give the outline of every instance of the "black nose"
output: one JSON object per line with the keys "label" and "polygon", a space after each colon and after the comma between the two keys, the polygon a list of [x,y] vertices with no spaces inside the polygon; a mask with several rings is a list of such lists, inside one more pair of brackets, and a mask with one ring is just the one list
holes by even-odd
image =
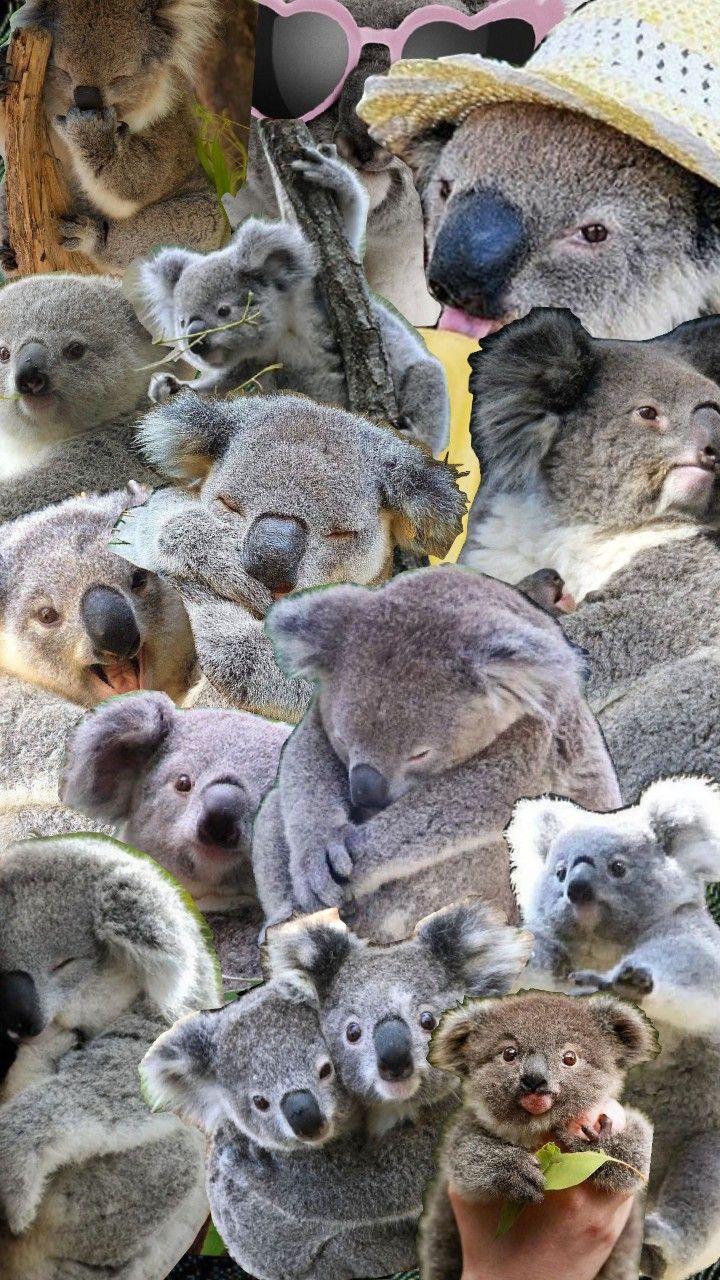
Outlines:
{"label": "black nose", "polygon": [[33,978],[25,971],[11,971],[0,975],[0,1028],[22,1038],[37,1036],[44,1029],[45,1021],[41,1012],[37,991]]}
{"label": "black nose", "polygon": [[210,327],[202,318],[194,317],[190,319],[185,331],[187,337],[196,339],[191,343],[191,350],[196,353],[201,355],[209,350],[211,343],[211,334],[198,339],[196,335],[203,333]]}
{"label": "black nose", "polygon": [[15,376],[16,388],[23,395],[37,395],[46,392],[50,386],[47,363],[47,352],[44,346],[38,343],[29,343],[23,350],[17,366]]}
{"label": "black nose", "polygon": [[103,101],[101,92],[96,86],[86,85],[77,85],[74,91],[74,98],[75,106],[81,110],[101,110],[103,107]]}
{"label": "black nose", "polygon": [[547,1077],[542,1072],[531,1070],[522,1074],[520,1078],[520,1085],[522,1089],[528,1092],[534,1092],[548,1089]]}
{"label": "black nose", "polygon": [[249,530],[242,551],[243,569],[273,592],[284,593],[292,590],[297,581],[300,565],[307,546],[308,534],[306,525],[299,518],[268,515],[256,517]]}
{"label": "black nose", "polygon": [[706,405],[698,408],[693,415],[693,437],[697,450],[699,464],[714,470],[720,465],[720,413],[713,405]]}
{"label": "black nose", "polygon": [[242,821],[246,811],[245,796],[241,788],[235,783],[211,783],[204,791],[202,797],[202,810],[197,829],[198,839],[203,843],[212,844],[228,849],[237,847],[242,837]]}
{"label": "black nose", "polygon": [[82,619],[96,654],[125,660],[135,656],[140,646],[141,639],[133,610],[122,594],[115,589],[97,586],[88,589],[82,599],[80,609]]}
{"label": "black nose", "polygon": [[296,1090],[286,1094],[281,1101],[281,1109],[287,1121],[296,1135],[303,1138],[310,1139],[318,1136],[323,1128],[324,1120],[316,1099],[312,1093],[306,1090]]}
{"label": "black nose", "polygon": [[373,766],[363,763],[352,766],[349,776],[350,797],[352,805],[359,808],[383,809],[389,802],[389,789],[387,779]]}
{"label": "black nose", "polygon": [[399,1081],[407,1079],[412,1075],[414,1067],[412,1040],[408,1026],[401,1017],[389,1017],[377,1025],[373,1034],[379,1073],[382,1079],[390,1081]]}
{"label": "black nose", "polygon": [[592,869],[582,867],[576,871],[571,872],[566,888],[566,894],[571,903],[580,904],[592,902],[596,897]]}
{"label": "black nose", "polygon": [[522,259],[527,239],[521,214],[518,208],[496,193],[488,191],[468,191],[454,200],[441,227],[432,252],[428,273],[430,288],[440,302],[458,306],[474,314],[489,318],[501,318],[504,313],[503,297]]}

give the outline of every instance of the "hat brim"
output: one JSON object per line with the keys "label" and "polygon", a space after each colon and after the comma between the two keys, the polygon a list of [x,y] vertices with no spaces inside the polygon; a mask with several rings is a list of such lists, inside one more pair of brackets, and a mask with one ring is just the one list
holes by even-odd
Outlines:
{"label": "hat brim", "polygon": [[458,124],[473,111],[484,106],[516,102],[563,108],[590,116],[647,145],[716,186],[720,186],[720,154],[717,127],[702,117],[691,115],[692,127],[687,124],[688,111],[682,120],[638,101],[634,84],[614,83],[612,93],[592,84],[592,69],[582,81],[565,70],[557,75],[533,73],[527,66],[519,68],[473,55],[458,55],[434,60],[408,60],[395,63],[389,75],[369,77],[358,113],[368,126],[372,137],[401,158],[409,160],[414,142],[437,124]]}

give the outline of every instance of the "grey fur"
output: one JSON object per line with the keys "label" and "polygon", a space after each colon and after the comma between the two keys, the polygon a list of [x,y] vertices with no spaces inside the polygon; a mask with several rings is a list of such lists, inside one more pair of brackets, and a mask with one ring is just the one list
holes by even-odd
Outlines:
{"label": "grey fur", "polygon": [[[544,1179],[534,1151],[549,1136],[567,1151],[586,1151],[595,1146],[646,1175],[650,1165],[652,1128],[640,1112],[627,1108],[625,1128],[617,1130],[600,1109],[600,1130],[580,1129],[577,1118],[591,1116],[620,1092],[627,1069],[652,1057],[657,1047],[652,1027],[632,1005],[610,997],[596,996],[580,1001],[533,991],[498,1000],[470,1000],[446,1015],[431,1042],[430,1058],[439,1068],[459,1074],[463,1082],[463,1104],[445,1131],[440,1153],[440,1173],[431,1190],[421,1226],[421,1280],[460,1280],[463,1254],[448,1197],[449,1183],[466,1200],[499,1205],[505,1200],[525,1205],[543,1202]],[[598,1276],[636,1280],[640,1253],[627,1248],[634,1234],[626,1227]],[[590,1176],[594,1184],[609,1193],[638,1193],[642,1186],[638,1174],[616,1164],[606,1164]],[[525,1071],[544,1080],[537,1088],[552,1099],[550,1109],[539,1115],[529,1115],[520,1100],[532,1091],[523,1081]],[[502,1051],[507,1047],[516,1051],[515,1059],[505,1062]],[[574,1052],[575,1064],[563,1064],[566,1050]],[[630,1215],[636,1218],[642,1214],[639,1200]]]}
{"label": "grey fur", "polygon": [[[345,586],[288,599],[275,605],[267,624],[281,662],[293,675],[318,680],[319,694],[285,748],[276,786],[260,808],[254,831],[253,860],[259,895],[270,922],[319,906],[338,905],[359,932],[385,941],[403,937],[415,918],[469,892],[477,893],[509,912],[514,909],[502,832],[518,796],[548,792],[581,796],[589,806],[604,808],[616,804],[619,793],[604,743],[583,699],[580,655],[568,647],[556,622],[521,594],[492,579],[447,565],[401,575],[376,592]],[[375,801],[363,799],[350,771],[368,769],[384,791]]]}
{"label": "grey fur", "polygon": [[529,976],[536,982],[572,988],[573,982],[637,1000],[658,1029],[661,1052],[656,1062],[631,1079],[628,1096],[651,1116],[655,1129],[642,1273],[657,1280],[682,1280],[716,1261],[720,1240],[720,1116],[715,1085],[720,1064],[720,1024],[716,996],[720,974],[720,934],[705,905],[705,885],[720,878],[720,796],[715,785],[695,777],[674,777],[651,785],[635,806],[599,817],[565,801],[521,801],[506,835],[513,853],[515,886],[526,922],[536,935]]}
{"label": "grey fur", "polygon": [[4,1275],[13,1280],[82,1280],[92,1268],[120,1280],[153,1280],[170,1269],[188,1247],[206,1217],[207,1206],[202,1183],[202,1139],[170,1117],[153,1117],[141,1095],[137,1070],[144,1051],[178,1015],[220,999],[214,961],[195,918],[149,860],[143,860],[118,843],[95,835],[21,843],[0,856],[0,968],[23,968],[35,981],[45,1028],[41,1035],[23,1044],[5,1082],[0,1109],[0,1228]]}

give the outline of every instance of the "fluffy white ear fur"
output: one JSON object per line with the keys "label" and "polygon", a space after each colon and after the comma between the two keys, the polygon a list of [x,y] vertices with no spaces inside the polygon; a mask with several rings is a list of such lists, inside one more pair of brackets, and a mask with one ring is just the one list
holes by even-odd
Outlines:
{"label": "fluffy white ear fur", "polygon": [[187,1015],[157,1039],[140,1063],[140,1074],[144,1096],[153,1110],[169,1110],[198,1125],[207,1133],[211,1133],[224,1116],[223,1097],[215,1076],[213,1065],[213,1045],[215,1032],[221,1010]]}
{"label": "fluffy white ear fur", "polygon": [[542,876],[550,847],[561,831],[578,822],[585,813],[581,808],[569,800],[543,797],[536,799],[522,799],[516,803],[511,820],[504,833],[510,850],[511,878],[513,888],[523,919],[530,920],[537,887]]}
{"label": "fluffy white ear fur", "polygon": [[678,860],[683,867],[708,883],[720,879],[720,788],[712,780],[696,776],[684,776],[664,779],[652,784],[641,797],[638,808],[670,855]]}
{"label": "fluffy white ear fur", "polygon": [[342,921],[336,908],[330,908],[270,927],[267,931],[264,949],[264,962],[269,975],[275,979],[292,980],[304,984],[315,972],[325,955],[338,951],[343,952],[350,944],[351,935],[347,925]]}

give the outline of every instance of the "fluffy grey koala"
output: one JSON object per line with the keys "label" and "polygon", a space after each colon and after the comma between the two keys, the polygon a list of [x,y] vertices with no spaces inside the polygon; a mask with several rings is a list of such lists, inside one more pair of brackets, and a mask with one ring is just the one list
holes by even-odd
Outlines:
{"label": "fluffy grey koala", "polygon": [[142,692],[106,700],[84,718],[70,741],[60,793],[63,803],[111,826],[122,840],[150,854],[184,886],[211,923],[224,977],[230,986],[258,970],[257,938],[262,921],[250,860],[251,828],[259,804],[275,780],[281,749],[291,728],[238,710],[192,708],[181,710],[162,692]]}
{"label": "fluffy grey koala", "polygon": [[280,671],[262,622],[274,599],[305,587],[345,581],[379,582],[391,575],[396,548],[444,556],[460,529],[465,505],[453,466],[433,460],[425,448],[395,432],[350,413],[297,396],[242,396],[225,401],[204,399],[186,390],[144,419],[139,428],[139,441],[149,460],[173,477],[202,479],[198,496],[179,488],[157,490],[145,507],[135,509],[119,529],[114,544],[118,553],[167,577],[184,598],[190,617],[202,668],[211,685],[233,704],[275,717],[296,720],[303,714],[312,692],[309,682],[291,680]]}
{"label": "fluffy grey koala", "polygon": [[659,339],[641,343],[593,339],[568,310],[539,310],[491,338],[483,352],[473,356],[473,442],[483,469],[483,483],[471,512],[462,562],[512,581],[543,565],[555,567],[581,605],[563,624],[567,636],[590,653],[589,701],[598,715],[627,800],[658,776],[690,770],[717,773],[719,756],[717,682],[707,674],[718,664],[711,640],[717,610],[714,588],[718,567],[720,416],[719,317],[691,321]]}
{"label": "fluffy grey koala", "polygon": [[505,322],[538,306],[571,306],[594,335],[642,339],[662,333],[679,323],[720,307],[720,191],[656,151],[605,124],[570,110],[527,103],[501,103],[473,110],[455,130],[447,121],[422,134],[403,156],[413,169],[424,207],[427,274],[431,294],[454,313],[456,326],[482,338]]}
{"label": "fluffy grey koala", "polygon": [[198,923],[178,892],[149,860],[104,837],[84,835],[21,843],[0,856],[0,968],[25,970],[35,982],[44,1030],[21,1045],[0,1097],[0,1239],[6,1280],[80,1280],[92,1272],[127,1280],[153,1280],[167,1272],[189,1246],[205,1220],[208,1207],[203,1185],[203,1139],[170,1116],[153,1116],[141,1094],[138,1069],[143,1053],[175,1019],[190,1010],[221,1002],[215,963]]}
{"label": "fluffy grey koala", "polygon": [[544,984],[593,988],[636,999],[658,1029],[661,1051],[656,1061],[631,1080],[628,1096],[651,1115],[655,1128],[642,1273],[656,1280],[682,1280],[714,1262],[720,1250],[720,1117],[716,1085],[720,1063],[720,1019],[716,996],[720,974],[720,932],[705,906],[704,885],[720,878],[720,796],[715,785],[695,777],[675,777],[650,785],[635,806],[601,816],[560,800],[520,801],[507,833],[514,861],[514,881],[524,918],[536,937],[528,979]]}
{"label": "fluffy grey koala", "polygon": [[134,444],[132,422],[134,414],[147,404],[147,363],[157,360],[157,353],[116,280],[58,273],[33,276],[5,285],[0,292],[0,519],[7,520],[87,490],[100,491],[124,486],[129,480],[157,482],[157,474],[143,461]]}
{"label": "fluffy grey koala", "polygon": [[[340,355],[322,299],[314,250],[299,228],[286,223],[249,218],[240,225],[228,246],[207,256],[181,249],[166,249],[140,266],[139,288],[154,336],[178,338],[185,358],[202,372],[192,387],[196,391],[230,392],[249,383],[261,370],[281,366],[261,377],[263,390],[292,390],[323,402],[347,407],[347,385]],[[378,300],[372,305],[384,341],[397,398],[400,425],[438,454],[448,446],[449,406],[445,374],[440,362],[428,354],[419,335]],[[343,210],[351,251],[357,252],[364,219],[364,193],[351,168],[326,151],[307,148],[294,164],[309,182],[331,190]],[[156,376],[152,393],[161,400],[183,385],[167,374]]]}
{"label": "fluffy grey koala", "polygon": [[332,1061],[346,1089],[363,1104],[366,1127],[379,1135],[407,1122],[418,1120],[444,1100],[454,1100],[454,1078],[433,1067],[427,1060],[428,1039],[443,1012],[469,995],[503,994],[509,990],[525,965],[533,939],[524,931],[507,925],[504,918],[478,899],[469,899],[431,914],[417,924],[412,936],[391,945],[376,945],[360,939],[344,925],[335,911],[322,912],[272,928],[267,935],[266,961],[271,976],[309,982],[317,995],[322,1029]]}
{"label": "fluffy grey koala", "polygon": [[[606,1163],[591,1175],[592,1184],[609,1193],[640,1193],[650,1165],[652,1128],[641,1112],[620,1107],[617,1101],[628,1069],[651,1058],[657,1052],[656,1035],[645,1017],[633,1005],[607,995],[574,1000],[565,995],[530,991],[499,1000],[471,1000],[445,1015],[431,1041],[430,1058],[436,1067],[458,1074],[463,1082],[463,1104],[444,1133],[439,1159],[441,1170],[427,1198],[421,1229],[421,1280],[459,1280],[464,1266],[460,1240],[448,1193],[449,1184],[465,1199],[479,1203],[497,1203],[498,1218],[503,1200],[529,1207],[543,1203],[546,1182],[534,1151],[550,1139],[567,1151],[601,1150],[625,1165]],[[610,1257],[595,1275],[612,1280],[637,1280],[643,1202],[638,1198]],[[532,1232],[532,1212],[526,1230]]]}
{"label": "fluffy grey koala", "polygon": [[149,1097],[202,1128],[210,1137],[207,1182],[213,1217],[234,1260],[260,1280],[290,1280],[295,1277],[331,1280],[386,1274],[415,1263],[414,1237],[424,1184],[430,1176],[438,1122],[429,1110],[420,1122],[377,1136],[366,1133],[361,1106],[350,1097],[337,1075],[320,1029],[316,1001],[306,981],[274,980],[219,1011],[184,1018],[158,1040],[144,1060],[142,1072]]}
{"label": "fluffy grey koala", "polygon": [[519,796],[549,792],[571,796],[596,809],[614,807],[620,794],[602,738],[582,696],[582,662],[553,619],[518,592],[492,579],[448,565],[401,575],[376,592],[347,585],[278,602],[266,623],[280,660],[291,673],[318,680],[318,695],[284,750],[276,785],[262,805],[254,829],[253,860],[259,895],[270,923],[321,905],[336,905],[359,932],[383,940],[401,939],[417,918],[450,899],[476,892],[510,914],[514,909],[503,829]]}
{"label": "fluffy grey koala", "polygon": [[[93,259],[99,269],[121,271],[132,259],[158,244],[177,242],[210,250],[222,243],[227,220],[196,155],[192,79],[213,34],[217,11],[215,0],[138,0],[118,5],[115,0],[27,0],[16,16],[16,25],[46,27],[54,37],[45,84],[45,104],[52,144],[61,164],[74,201],[70,214],[57,220],[59,240],[67,251],[79,250]],[[3,265],[7,271],[17,266],[6,228],[3,235]]]}

